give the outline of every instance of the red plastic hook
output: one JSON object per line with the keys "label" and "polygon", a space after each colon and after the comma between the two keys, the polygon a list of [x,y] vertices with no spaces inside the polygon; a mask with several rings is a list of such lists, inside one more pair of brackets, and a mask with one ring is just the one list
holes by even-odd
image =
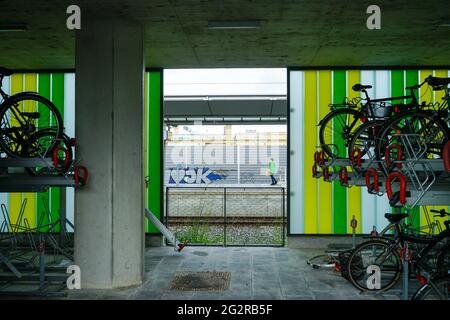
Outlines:
{"label": "red plastic hook", "polygon": [[322,166],[325,164],[325,152],[322,150],[318,151],[316,151],[314,155],[314,162],[319,165]]}
{"label": "red plastic hook", "polygon": [[349,156],[353,166],[356,167],[361,167],[361,151],[359,148],[355,148],[352,150],[351,151]]}
{"label": "red plastic hook", "polygon": [[313,167],[312,168],[312,172],[313,178],[317,178],[318,171],[317,164],[318,163],[314,163]]}
{"label": "red plastic hook", "polygon": [[[393,149],[396,149],[397,151],[397,159],[395,160],[399,161],[402,160],[403,154],[403,150],[401,146],[397,144],[392,144],[386,148],[385,155],[385,159],[387,167],[390,168],[392,161],[390,156]],[[398,169],[401,169],[402,168],[402,164],[401,163],[397,163],[396,165]]]}
{"label": "red plastic hook", "polygon": [[340,184],[344,186],[347,185],[348,185],[348,172],[346,167],[342,165],[338,173],[339,174]]}
{"label": "red plastic hook", "polygon": [[63,151],[64,153],[64,168],[68,168],[70,164],[71,158],[69,152],[65,147],[61,146],[57,146],[53,151],[52,159],[54,167],[57,167],[58,165],[59,159],[58,154],[59,156],[59,151]]}
{"label": "red plastic hook", "polygon": [[323,167],[323,180],[325,181],[329,181],[330,176],[329,167],[325,167],[324,169]]}
{"label": "red plastic hook", "polygon": [[[75,186],[83,186],[87,184],[89,176],[89,173],[86,167],[82,166],[76,166],[74,170],[74,174]],[[80,177],[80,171],[84,172],[83,173]]]}
{"label": "red plastic hook", "polygon": [[393,172],[388,175],[388,176],[386,180],[386,190],[389,200],[391,200],[393,196],[392,185],[391,186],[392,179],[396,178],[399,179],[400,183],[400,200],[399,200],[402,205],[406,205],[406,176],[399,172]]}
{"label": "red plastic hook", "polygon": [[[379,177],[378,172],[377,170],[373,168],[369,168],[366,172],[365,177],[366,186],[367,186],[369,193],[378,193],[379,191]],[[370,180],[371,176],[375,177],[374,178],[374,183],[372,184]]]}
{"label": "red plastic hook", "polygon": [[315,164],[319,164],[320,160],[320,153],[319,151],[315,151],[314,156],[314,162]]}
{"label": "red plastic hook", "polygon": [[450,172],[450,141],[448,141],[445,145],[443,149],[442,156],[444,163],[444,167],[447,172]]}

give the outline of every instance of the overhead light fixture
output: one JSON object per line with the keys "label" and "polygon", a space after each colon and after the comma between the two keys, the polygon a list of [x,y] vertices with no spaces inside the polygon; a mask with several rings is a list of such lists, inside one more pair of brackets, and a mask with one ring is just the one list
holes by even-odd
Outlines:
{"label": "overhead light fixture", "polygon": [[260,21],[258,20],[211,20],[213,21],[208,21],[208,28],[211,29],[256,29],[260,28]]}
{"label": "overhead light fixture", "polygon": [[27,25],[25,24],[0,24],[0,32],[15,32],[26,31],[27,29]]}

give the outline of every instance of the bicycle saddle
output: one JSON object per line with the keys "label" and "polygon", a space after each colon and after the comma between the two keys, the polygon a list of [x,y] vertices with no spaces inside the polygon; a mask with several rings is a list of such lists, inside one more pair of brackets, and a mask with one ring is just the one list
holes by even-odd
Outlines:
{"label": "bicycle saddle", "polygon": [[353,85],[352,89],[357,92],[360,91],[367,89],[369,89],[373,87],[370,85],[362,85],[358,83],[358,84]]}
{"label": "bicycle saddle", "polygon": [[397,223],[401,221],[403,219],[409,216],[407,215],[409,214],[400,213],[402,214],[395,214],[387,213],[386,212],[385,217],[389,222],[393,223]]}
{"label": "bicycle saddle", "polygon": [[9,76],[13,74],[14,73],[10,70],[6,68],[2,67],[0,67],[0,75],[7,76]]}
{"label": "bicycle saddle", "polygon": [[433,77],[431,76],[427,78],[427,83],[431,86],[432,86],[434,90],[440,90],[445,89],[445,88],[449,83],[450,85],[450,78],[443,78]]}

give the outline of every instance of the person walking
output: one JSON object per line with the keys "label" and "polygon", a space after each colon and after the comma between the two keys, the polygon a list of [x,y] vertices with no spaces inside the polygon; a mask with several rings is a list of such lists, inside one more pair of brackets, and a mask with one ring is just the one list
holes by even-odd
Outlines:
{"label": "person walking", "polygon": [[271,158],[269,162],[269,171],[272,182],[271,185],[276,185],[277,183],[277,179],[276,181],[275,175],[277,171],[277,167],[273,158]]}

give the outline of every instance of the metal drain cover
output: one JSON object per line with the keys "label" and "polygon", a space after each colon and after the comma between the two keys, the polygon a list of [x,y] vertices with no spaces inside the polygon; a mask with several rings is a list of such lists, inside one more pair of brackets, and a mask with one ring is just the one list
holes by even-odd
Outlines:
{"label": "metal drain cover", "polygon": [[174,277],[169,290],[190,291],[223,291],[228,289],[230,281],[230,272],[177,272]]}

